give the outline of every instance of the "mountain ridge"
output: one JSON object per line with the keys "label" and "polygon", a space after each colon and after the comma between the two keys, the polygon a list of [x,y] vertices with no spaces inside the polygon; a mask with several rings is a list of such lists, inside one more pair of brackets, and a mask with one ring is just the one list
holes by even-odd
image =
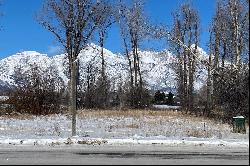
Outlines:
{"label": "mountain ridge", "polygon": [[[23,51],[10,56],[1,60],[0,61],[0,87],[10,86],[8,87],[14,86],[14,82],[11,77],[14,73],[14,68],[20,66],[22,70],[28,70],[31,68],[29,66],[35,63],[42,71],[46,71],[49,67],[54,66],[58,72],[59,76],[63,81],[66,87],[69,79],[67,75],[68,67],[67,57],[66,54],[61,54],[49,57],[47,54],[43,54],[35,51]],[[139,51],[143,79],[146,81],[147,88],[153,91],[159,90],[170,91],[176,91],[176,86],[175,79],[176,75],[173,68],[173,64],[176,59],[172,53],[166,50],[158,52],[150,51]],[[128,73],[129,68],[128,63],[126,57],[119,54],[115,54],[108,50],[104,48],[104,56],[106,64],[106,68],[107,74],[109,78],[113,82],[114,86],[118,86],[118,84],[126,82],[128,79]],[[80,79],[82,84],[86,81],[86,77],[87,66],[93,65],[94,70],[97,75],[101,65],[100,47],[94,44],[91,44],[79,54],[80,72]],[[206,77],[206,70],[200,70],[203,72],[202,77],[197,79],[195,83],[195,89],[199,89],[205,81]],[[206,52],[199,47],[200,57],[207,58]]]}

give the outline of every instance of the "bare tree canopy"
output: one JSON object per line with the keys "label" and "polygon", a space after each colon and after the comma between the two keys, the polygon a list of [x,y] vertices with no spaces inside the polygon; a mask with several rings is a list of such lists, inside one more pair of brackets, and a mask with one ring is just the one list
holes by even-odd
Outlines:
{"label": "bare tree canopy", "polygon": [[[215,16],[214,16],[212,25],[213,33],[215,61],[215,67],[224,66],[225,60],[230,61],[232,65],[239,69],[241,63],[244,59],[248,59],[249,53],[249,2],[244,1],[240,0],[227,0],[225,1],[218,1],[217,4]],[[219,64],[219,60],[220,56],[222,58],[222,62],[223,63]]]}
{"label": "bare tree canopy", "polygon": [[[42,9],[39,13],[37,18],[40,24],[54,34],[58,41],[64,46],[66,50],[76,54],[71,56],[78,55],[80,51],[84,48],[90,39],[94,30],[96,29],[98,25],[100,20],[96,18],[97,6],[100,4],[93,0],[47,0],[44,4]],[[71,58],[77,58],[75,57],[68,57]]]}

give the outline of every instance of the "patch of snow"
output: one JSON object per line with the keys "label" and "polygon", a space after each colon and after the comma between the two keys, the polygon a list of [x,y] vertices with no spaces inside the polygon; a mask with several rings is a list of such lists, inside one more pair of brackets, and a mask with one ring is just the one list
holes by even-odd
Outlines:
{"label": "patch of snow", "polygon": [[5,101],[9,99],[9,96],[0,96],[0,101]]}
{"label": "patch of snow", "polygon": [[237,118],[244,119],[244,117],[242,116],[237,116],[232,118]]}
{"label": "patch of snow", "polygon": [[134,144],[151,145],[158,144],[172,146],[184,145],[191,146],[217,146],[238,147],[249,147],[249,142],[245,141],[240,141],[234,140],[236,141],[218,140],[210,140],[206,139],[202,140],[185,140],[163,139],[137,139],[133,138],[121,139],[114,139],[92,138],[70,137],[72,138],[47,139],[0,139],[0,146],[3,145],[35,145],[33,146],[42,145],[47,145],[51,146],[62,145],[72,144],[70,145],[85,144],[92,144],[92,145],[96,144],[121,145]]}

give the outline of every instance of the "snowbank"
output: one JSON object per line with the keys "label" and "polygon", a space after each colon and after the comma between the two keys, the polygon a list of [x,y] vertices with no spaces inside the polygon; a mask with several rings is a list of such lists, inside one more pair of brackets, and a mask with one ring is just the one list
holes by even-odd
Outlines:
{"label": "snowbank", "polygon": [[134,145],[138,144],[145,145],[155,145],[157,144],[171,146],[184,146],[182,145],[189,146],[215,146],[240,147],[244,147],[248,148],[249,146],[249,141],[229,140],[205,139],[201,140],[194,140],[196,139],[191,140],[189,139],[185,140],[161,139],[136,139],[132,138],[126,139],[114,139],[92,138],[82,138],[78,137],[78,138],[74,137],[76,138],[71,138],[49,139],[0,139],[0,146],[3,145],[30,145],[39,146],[44,145],[49,146],[70,145],[100,145],[104,144],[111,145]]}

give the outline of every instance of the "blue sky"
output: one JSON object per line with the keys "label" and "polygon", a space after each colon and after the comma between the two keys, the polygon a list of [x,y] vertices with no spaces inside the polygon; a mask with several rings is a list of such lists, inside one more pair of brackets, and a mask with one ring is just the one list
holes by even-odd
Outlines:
{"label": "blue sky", "polygon": [[[4,4],[0,7],[0,11],[4,12],[4,16],[0,18],[0,24],[2,28],[0,32],[0,59],[4,58],[18,52],[23,51],[37,51],[41,53],[45,53],[51,55],[55,55],[58,51],[59,45],[51,34],[37,23],[34,18],[34,13],[39,10],[44,0],[3,0]],[[161,23],[171,27],[172,23],[172,17],[171,13],[177,9],[182,3],[187,1],[181,0],[145,0],[146,6],[145,5],[147,16],[151,19],[150,21],[154,23]],[[208,28],[212,17],[214,13],[215,6],[216,0],[189,0],[193,5],[199,12],[201,21],[202,30],[200,44],[202,48],[207,49],[206,43],[208,42]],[[122,50],[121,40],[119,36],[119,31],[114,25],[110,30],[105,46],[109,50],[116,53],[121,52]],[[167,44],[164,42],[158,43],[153,47],[160,50],[161,49],[167,48]]]}

